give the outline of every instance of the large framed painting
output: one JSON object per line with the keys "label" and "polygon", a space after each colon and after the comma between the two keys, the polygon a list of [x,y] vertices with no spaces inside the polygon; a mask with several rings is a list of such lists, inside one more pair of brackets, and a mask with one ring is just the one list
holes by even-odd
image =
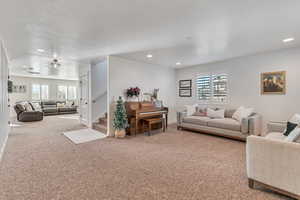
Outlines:
{"label": "large framed painting", "polygon": [[180,80],[179,83],[179,88],[186,88],[190,89],[192,86],[192,80]]}
{"label": "large framed painting", "polygon": [[272,72],[262,73],[261,76],[261,94],[280,94],[282,95],[286,94],[286,71],[279,71],[277,72]]}
{"label": "large framed painting", "polygon": [[182,97],[191,97],[192,95],[192,90],[190,89],[179,89],[179,96]]}

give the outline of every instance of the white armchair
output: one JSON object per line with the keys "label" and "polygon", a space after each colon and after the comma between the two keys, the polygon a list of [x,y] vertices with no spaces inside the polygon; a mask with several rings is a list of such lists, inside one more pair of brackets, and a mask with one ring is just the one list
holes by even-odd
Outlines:
{"label": "white armchair", "polygon": [[299,168],[300,164],[300,144],[295,142],[287,142],[283,141],[283,132],[285,128],[285,124],[273,123],[268,124],[269,133],[267,137],[249,136],[247,139],[246,155],[247,159],[247,173],[249,181],[249,187],[254,189],[254,184],[258,183],[268,188],[278,192],[300,200],[300,172]]}

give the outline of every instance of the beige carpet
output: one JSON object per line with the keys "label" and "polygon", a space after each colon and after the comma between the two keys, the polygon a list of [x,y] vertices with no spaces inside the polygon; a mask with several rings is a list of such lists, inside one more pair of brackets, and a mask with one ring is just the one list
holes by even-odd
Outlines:
{"label": "beige carpet", "polygon": [[248,189],[245,167],[245,143],[217,137],[194,133],[178,131],[171,128],[166,133],[154,135],[150,137],[141,135],[133,138],[121,139],[108,138],[78,145],[73,144],[60,133],[69,130],[75,130],[83,127],[74,120],[47,116],[43,122],[31,123],[21,127],[14,127],[8,141],[7,147],[1,164],[0,177],[0,200],[7,200],[112,200],[225,200],[240,199],[258,200],[289,199],[268,191]]}

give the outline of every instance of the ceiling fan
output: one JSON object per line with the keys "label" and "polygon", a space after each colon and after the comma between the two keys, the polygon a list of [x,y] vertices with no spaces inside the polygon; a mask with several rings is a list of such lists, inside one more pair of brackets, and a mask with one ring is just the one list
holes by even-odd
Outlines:
{"label": "ceiling fan", "polygon": [[56,69],[57,68],[61,66],[61,64],[57,58],[54,58],[50,64],[52,67]]}

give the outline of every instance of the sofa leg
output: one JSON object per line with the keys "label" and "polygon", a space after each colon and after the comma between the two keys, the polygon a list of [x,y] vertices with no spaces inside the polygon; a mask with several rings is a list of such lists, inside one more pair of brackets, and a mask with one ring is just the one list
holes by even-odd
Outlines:
{"label": "sofa leg", "polygon": [[253,189],[254,187],[254,180],[252,179],[248,179],[248,184],[249,188]]}

